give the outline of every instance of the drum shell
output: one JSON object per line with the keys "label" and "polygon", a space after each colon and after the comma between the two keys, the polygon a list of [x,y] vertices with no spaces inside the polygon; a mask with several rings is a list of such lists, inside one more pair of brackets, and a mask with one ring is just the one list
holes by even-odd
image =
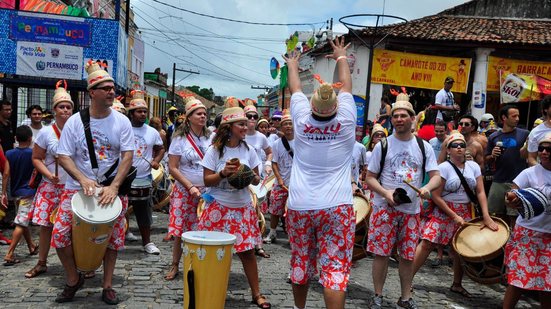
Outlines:
{"label": "drum shell", "polygon": [[113,229],[114,223],[116,219],[109,223],[97,224],[90,223],[73,213],[72,232],[72,244],[74,253],[75,263],[78,270],[83,271],[93,271],[97,269],[101,266]]}
{"label": "drum shell", "polygon": [[353,250],[352,259],[354,261],[364,258],[367,256],[365,248],[366,247],[368,228],[369,230],[369,219],[372,211],[371,206],[369,202],[366,197],[360,196],[354,196],[353,203],[354,210],[356,218],[356,225],[354,242],[354,246]]}
{"label": "drum shell", "polygon": [[[191,265],[194,275],[195,299],[196,309],[224,308],[231,265],[233,243],[220,245],[194,244],[185,239],[186,233],[182,234],[183,247],[184,291],[184,308],[188,308],[190,297],[187,277]],[[235,236],[227,234],[230,236],[235,240]]]}

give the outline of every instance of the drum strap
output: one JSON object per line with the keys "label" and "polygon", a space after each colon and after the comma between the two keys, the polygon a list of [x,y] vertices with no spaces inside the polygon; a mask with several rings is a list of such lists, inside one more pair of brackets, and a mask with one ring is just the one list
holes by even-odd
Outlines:
{"label": "drum strap", "polygon": [[188,140],[197,153],[202,160],[204,156],[204,154],[203,153],[196,144],[192,136],[188,133],[186,136]]}
{"label": "drum strap", "polygon": [[282,136],[281,139],[284,147],[291,157],[292,159],[294,155],[294,154],[286,137],[284,136]]}
{"label": "drum strap", "polygon": [[479,202],[477,197],[467,183],[466,180],[460,170],[449,160],[446,161],[454,168],[454,169],[457,174],[466,193],[471,201],[474,205],[476,216],[480,216],[481,213],[479,207]]}

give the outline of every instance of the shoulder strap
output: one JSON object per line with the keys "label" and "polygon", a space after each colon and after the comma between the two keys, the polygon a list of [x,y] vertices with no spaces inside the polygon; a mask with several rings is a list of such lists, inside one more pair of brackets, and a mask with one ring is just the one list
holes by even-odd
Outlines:
{"label": "shoulder strap", "polygon": [[59,141],[61,134],[61,133],[59,129],[55,123],[52,126],[53,129],[56,136]]}
{"label": "shoulder strap", "polygon": [[425,180],[426,166],[426,156],[424,144],[423,139],[416,135],[415,136],[416,139],[422,154],[422,180],[423,184]]}
{"label": "shoulder strap", "polygon": [[380,140],[381,146],[381,152],[380,169],[377,176],[377,180],[378,178],[379,180],[383,169],[388,149],[388,146],[386,138],[384,138]]}
{"label": "shoulder strap", "polygon": [[98,167],[97,159],[96,159],[92,137],[90,126],[90,117],[89,108],[85,108],[87,109],[84,109],[79,112],[84,128],[86,140],[90,158],[91,164],[93,169],[97,169]]}
{"label": "shoulder strap", "polygon": [[189,133],[185,135],[187,136],[186,137],[189,142],[194,149],[202,160],[204,156],[204,154],[203,153],[196,144],[192,136],[191,137]]}
{"label": "shoulder strap", "polygon": [[281,138],[283,145],[291,157],[292,159],[294,155],[294,154],[290,147],[290,145],[288,141],[285,136],[282,136]]}
{"label": "shoulder strap", "polygon": [[454,169],[457,174],[466,193],[471,201],[472,202],[476,204],[478,204],[478,199],[474,193],[468,185],[465,178],[458,168],[449,160],[446,161],[454,168]]}

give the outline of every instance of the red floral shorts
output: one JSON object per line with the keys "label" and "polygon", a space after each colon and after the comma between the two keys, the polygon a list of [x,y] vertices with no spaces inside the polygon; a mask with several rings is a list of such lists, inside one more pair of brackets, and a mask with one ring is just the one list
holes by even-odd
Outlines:
{"label": "red floral shorts", "polygon": [[[422,238],[436,244],[441,244],[445,245],[449,244],[455,233],[460,226],[454,222],[454,220],[447,215],[437,206],[435,206],[431,218],[424,226],[422,230]],[[446,202],[447,206],[466,221],[470,221],[472,218],[470,208],[470,203],[463,204],[459,203]]]}
{"label": "red floral shorts", "polygon": [[309,278],[313,277],[317,269],[317,262],[321,267],[319,282],[326,288],[341,291],[346,291],[351,267],[352,250],[354,242],[355,224],[353,205],[340,205],[332,208],[317,210],[298,211],[289,209],[287,213],[287,228],[291,249],[291,281],[296,284],[303,285],[308,283]]}
{"label": "red floral shorts", "polygon": [[402,258],[408,260],[413,260],[417,244],[420,236],[419,232],[420,214],[407,214],[385,205],[380,207],[375,207],[370,217],[367,247],[368,251],[380,256],[390,256],[393,248],[396,244],[399,253]]}
{"label": "red floral shorts", "polygon": [[[179,238],[184,232],[197,230],[198,221],[197,214],[197,208],[200,198],[195,198],[190,195],[189,191],[178,182],[176,182],[170,197],[170,216],[168,228],[168,234]],[[204,192],[204,187],[196,187],[202,192]]]}
{"label": "red floral shorts", "polygon": [[34,208],[32,218],[32,222],[38,225],[48,227],[52,227],[53,225],[50,221],[50,216],[53,211],[57,208],[60,203],[60,199],[62,192],[64,188],[64,184],[54,184],[43,180],[38,188],[35,197],[34,204]]}
{"label": "red floral shorts", "polygon": [[275,185],[271,191],[270,200],[269,213],[279,216],[283,216],[285,212],[285,208],[288,196],[288,191],[284,189],[278,185]]}
{"label": "red floral shorts", "polygon": [[546,291],[551,291],[551,233],[545,233],[532,230],[516,225],[513,232],[512,236],[506,246],[506,263],[508,270],[508,283],[519,288],[531,290]]}
{"label": "red floral shorts", "polygon": [[[71,200],[74,194],[78,192],[78,190],[73,190],[65,189],[62,193],[60,203],[52,233],[51,246],[55,248],[64,248],[70,246],[72,242],[71,234],[72,230],[72,223],[73,213],[71,207]],[[116,220],[113,229],[112,234],[109,240],[108,248],[110,249],[119,251],[124,249],[126,217],[125,216],[128,205],[128,201],[127,196],[119,196],[122,203],[122,212]]]}
{"label": "red floral shorts", "polygon": [[257,244],[261,244],[262,242],[258,221],[258,217],[255,209],[251,202],[243,207],[235,208],[226,207],[215,200],[207,205],[199,220],[198,230],[217,231],[228,233],[236,236],[236,241],[234,245],[235,253],[244,252],[253,249]]}

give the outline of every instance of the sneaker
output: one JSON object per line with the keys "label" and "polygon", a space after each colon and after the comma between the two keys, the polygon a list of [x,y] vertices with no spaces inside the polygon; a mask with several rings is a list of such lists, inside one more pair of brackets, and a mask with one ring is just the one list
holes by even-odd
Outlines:
{"label": "sneaker", "polygon": [[128,231],[126,234],[125,239],[129,241],[137,241],[138,239],[139,238],[132,233],[133,232]]}
{"label": "sneaker", "polygon": [[381,309],[382,307],[383,300],[383,296],[381,295],[375,295],[372,299],[372,300],[370,308],[373,309]]}
{"label": "sneaker", "polygon": [[396,309],[404,308],[409,309],[416,309],[418,308],[415,302],[412,298],[410,298],[406,301],[403,301],[400,297],[396,305]]}
{"label": "sneaker", "polygon": [[102,290],[102,301],[103,301],[107,304],[112,305],[116,305],[120,302],[117,296],[117,293],[111,288],[107,288]]}
{"label": "sneaker", "polygon": [[160,254],[160,250],[158,249],[154,243],[151,242],[147,244],[144,247],[145,252],[147,252],[149,254],[159,255]]}
{"label": "sneaker", "polygon": [[276,241],[276,235],[271,233],[271,231],[263,240],[264,243],[268,244],[275,243]]}

